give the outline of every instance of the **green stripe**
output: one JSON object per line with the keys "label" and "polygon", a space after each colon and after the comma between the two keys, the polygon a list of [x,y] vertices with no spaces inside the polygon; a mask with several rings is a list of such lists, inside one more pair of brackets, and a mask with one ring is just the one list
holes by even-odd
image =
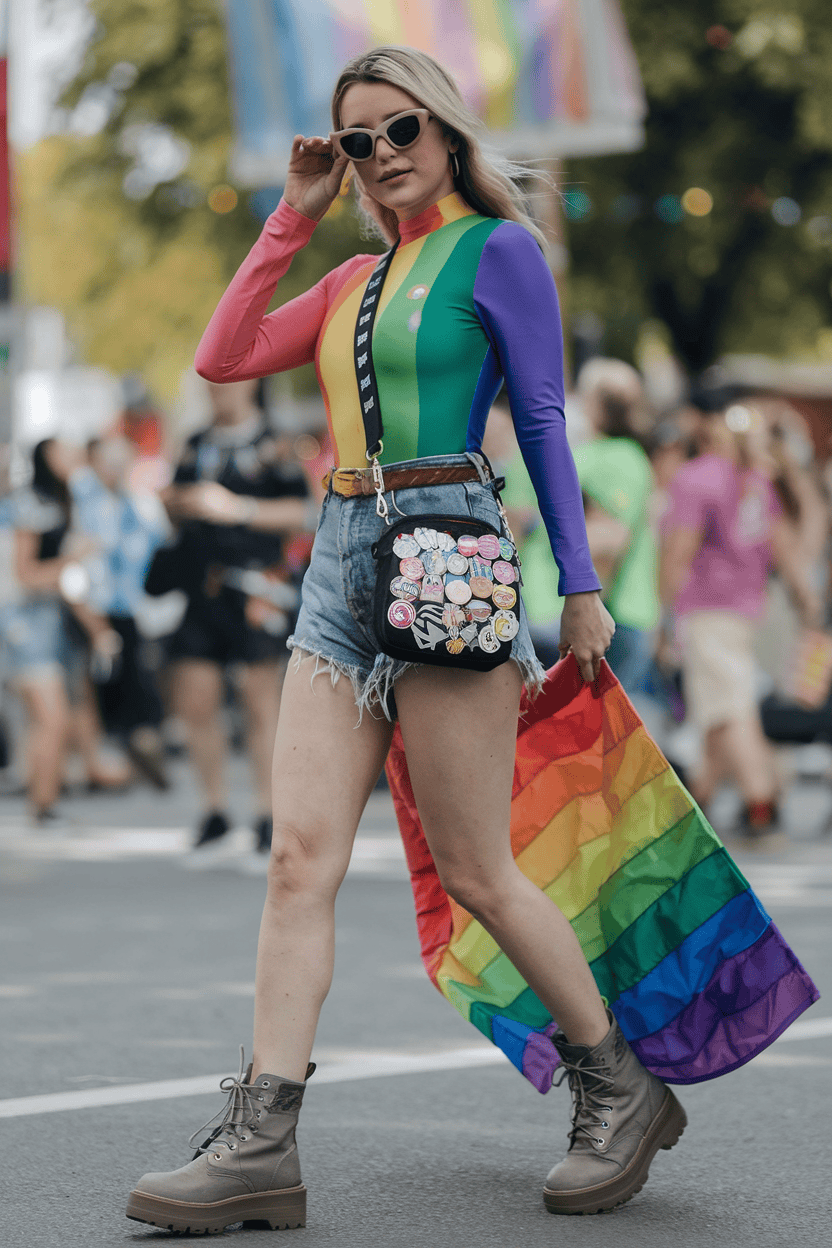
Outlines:
{"label": "green stripe", "polygon": [[[437,312],[434,291],[441,274],[448,270],[457,271],[455,252],[459,241],[484,220],[477,215],[470,215],[444,225],[426,238],[410,269],[402,279],[396,292],[377,319],[373,335],[373,350],[384,431],[384,447],[383,462],[390,463],[416,458],[427,453],[448,453],[465,449],[465,434],[459,447],[447,439],[434,451],[426,452],[421,449],[421,426],[418,369],[426,364],[419,362],[419,343],[424,325]],[[428,295],[421,299],[408,299],[408,292],[421,285],[428,288]],[[473,307],[472,298],[474,269],[468,288],[468,303]],[[411,328],[414,316],[420,315],[422,324]],[[475,380],[468,398],[468,408],[476,386]]]}
{"label": "green stripe", "polygon": [[[721,845],[718,849],[691,868],[620,934],[605,952],[590,962],[600,993],[611,1003],[623,992],[638,983],[693,932],[734,897],[746,890],[749,885]],[[442,991],[463,1016],[468,1018],[483,1030],[482,1020],[498,1012],[535,1028],[549,1021],[548,1014],[542,1023],[538,1022],[540,1003],[502,953],[482,974],[485,991],[452,981],[443,983]],[[516,995],[510,997],[512,983]],[[499,965],[506,962],[511,971]],[[682,830],[686,820],[677,827]]]}
{"label": "green stripe", "polygon": [[603,883],[596,897],[582,913],[571,920],[588,962],[599,957],[653,904],[695,866],[719,850],[722,845],[694,809],[662,835],[629,860]]}
{"label": "green stripe", "polygon": [[606,952],[590,964],[601,994],[613,1003],[619,995],[639,982],[694,931],[732,899],[746,890],[747,883],[724,849],[720,848],[693,868],[676,885],[667,891],[624,932]]}
{"label": "green stripe", "polygon": [[551,1015],[532,991],[528,988],[508,1005],[500,1007],[491,1006],[484,1003],[476,1003],[471,1006],[470,1020],[489,1040],[493,1040],[492,1029],[492,1019],[497,1013],[502,1017],[509,1018],[531,1027],[540,1028],[547,1026],[552,1020]]}
{"label": "green stripe", "polygon": [[476,224],[461,236],[448,262],[437,274],[426,301],[417,343],[416,366],[419,389],[419,421],[418,454],[422,456],[465,451],[472,402],[484,360],[490,344],[473,303],[474,284],[484,245],[492,232],[501,224],[500,220],[475,218]]}

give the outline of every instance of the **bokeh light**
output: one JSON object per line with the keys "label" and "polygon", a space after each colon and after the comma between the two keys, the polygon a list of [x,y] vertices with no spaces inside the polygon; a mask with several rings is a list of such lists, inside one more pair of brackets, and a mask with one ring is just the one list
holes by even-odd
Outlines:
{"label": "bokeh light", "polygon": [[226,184],[219,184],[212,189],[208,197],[208,205],[213,212],[222,215],[229,213],[236,208],[238,201],[238,194],[232,187]]}
{"label": "bokeh light", "polygon": [[315,460],[321,453],[321,445],[317,438],[309,434],[302,434],[294,442],[294,448],[295,453],[300,460],[304,462],[309,462]]}
{"label": "bokeh light", "polygon": [[563,192],[563,206],[565,215],[569,220],[578,221],[585,219],[592,212],[593,204],[589,196],[582,190],[571,190]]}
{"label": "bokeh light", "polygon": [[802,216],[802,211],[798,203],[792,198],[783,196],[775,200],[771,208],[771,213],[775,221],[782,226],[791,227],[798,224]]}
{"label": "bokeh light", "polygon": [[752,415],[750,410],[745,406],[737,404],[729,406],[725,413],[725,423],[730,430],[735,433],[744,433],[750,431],[752,424]]}
{"label": "bokeh light", "polygon": [[681,197],[681,203],[684,211],[690,215],[697,217],[707,216],[713,208],[713,197],[708,191],[700,187],[689,187]]}
{"label": "bokeh light", "polygon": [[665,194],[655,201],[654,210],[659,219],[667,224],[678,224],[684,219],[685,211],[678,196],[671,194]]}

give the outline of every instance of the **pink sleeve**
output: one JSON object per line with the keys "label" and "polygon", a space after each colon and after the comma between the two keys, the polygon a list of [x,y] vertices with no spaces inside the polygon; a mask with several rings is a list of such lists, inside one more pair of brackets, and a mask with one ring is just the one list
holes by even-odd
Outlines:
{"label": "pink sleeve", "polygon": [[202,337],[195,356],[196,371],[208,381],[225,382],[247,379],[287,370],[313,361],[317,339],[334,291],[339,288],[343,279],[339,268],[328,274],[309,290],[266,316],[266,310],[280,279],[287,271],[293,257],[310,239],[317,223],[303,216],[282,200],[268,219],[259,238],[238,270],[221,299]]}
{"label": "pink sleeve", "polygon": [[662,519],[661,527],[665,536],[679,529],[699,531],[703,528],[708,499],[702,482],[694,477],[684,466],[679,471],[670,484],[668,507]]}

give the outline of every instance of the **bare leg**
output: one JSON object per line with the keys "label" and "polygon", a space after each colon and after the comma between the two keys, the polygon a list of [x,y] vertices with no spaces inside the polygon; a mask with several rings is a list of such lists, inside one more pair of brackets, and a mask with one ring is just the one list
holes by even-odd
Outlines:
{"label": "bare leg", "polygon": [[725,774],[735,781],[746,803],[775,801],[778,789],[777,771],[774,753],[766,740],[758,716],[751,716],[726,722],[708,730],[705,740],[705,764],[696,780],[694,794],[697,800],[704,805],[712,798],[715,787],[721,777]]}
{"label": "bare leg", "polygon": [[291,659],[284,684],[274,754],[273,807],[274,829],[267,892],[258,945],[254,1029],[253,1077],[264,1071],[302,1081],[311,1051],[320,1009],[330,986],[334,960],[334,906],[337,890],[346,872],[358,823],[389,749],[393,729],[387,721],[365,714],[359,727],[351,684],[343,676],[333,688],[328,674],[321,674],[311,683],[314,660],[306,657],[299,666]]}
{"label": "bare leg", "polygon": [[774,801],[777,794],[777,772],[774,753],[764,736],[758,715],[752,715],[740,720],[731,721],[724,726],[723,749],[727,767],[733,775],[746,803]]}
{"label": "bare leg", "polygon": [[512,857],[509,832],[510,807],[521,680],[516,664],[509,662],[488,674],[427,668],[400,678],[395,691],[411,780],[425,834],[444,889],[486,928],[549,1011],[572,1043],[597,1045],[609,1031],[609,1022],[597,986],[570,923],[544,892],[523,875]]}
{"label": "bare leg", "polygon": [[218,664],[207,660],[186,659],[176,663],[172,679],[172,707],[185,725],[189,756],[201,783],[207,810],[225,810],[227,799],[225,780],[226,738],[220,718],[220,709],[222,694],[222,670]]}
{"label": "bare leg", "polygon": [[695,775],[691,781],[691,791],[696,801],[703,807],[707,807],[711,801],[718,785],[725,774],[726,762],[723,741],[726,725],[721,724],[707,730],[702,745],[702,759]]}
{"label": "bare leg", "polygon": [[54,675],[35,681],[20,681],[18,687],[27,715],[27,784],[31,805],[36,813],[48,809],[58,798],[63,778],[64,761],[69,727],[69,707],[62,675]]}
{"label": "bare leg", "polygon": [[248,724],[247,744],[257,795],[257,813],[261,815],[271,813],[272,764],[282,684],[285,673],[285,662],[270,662],[245,665],[241,676],[241,691],[246,709]]}

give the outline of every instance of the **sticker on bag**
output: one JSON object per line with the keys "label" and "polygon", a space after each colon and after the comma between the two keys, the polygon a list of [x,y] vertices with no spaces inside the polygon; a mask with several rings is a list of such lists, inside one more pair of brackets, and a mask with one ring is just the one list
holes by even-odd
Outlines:
{"label": "sticker on bag", "polygon": [[434,650],[438,644],[446,642],[449,638],[449,632],[443,625],[443,614],[444,608],[438,604],[428,603],[419,607],[416,618],[411,627],[411,631],[419,648],[425,650]]}

